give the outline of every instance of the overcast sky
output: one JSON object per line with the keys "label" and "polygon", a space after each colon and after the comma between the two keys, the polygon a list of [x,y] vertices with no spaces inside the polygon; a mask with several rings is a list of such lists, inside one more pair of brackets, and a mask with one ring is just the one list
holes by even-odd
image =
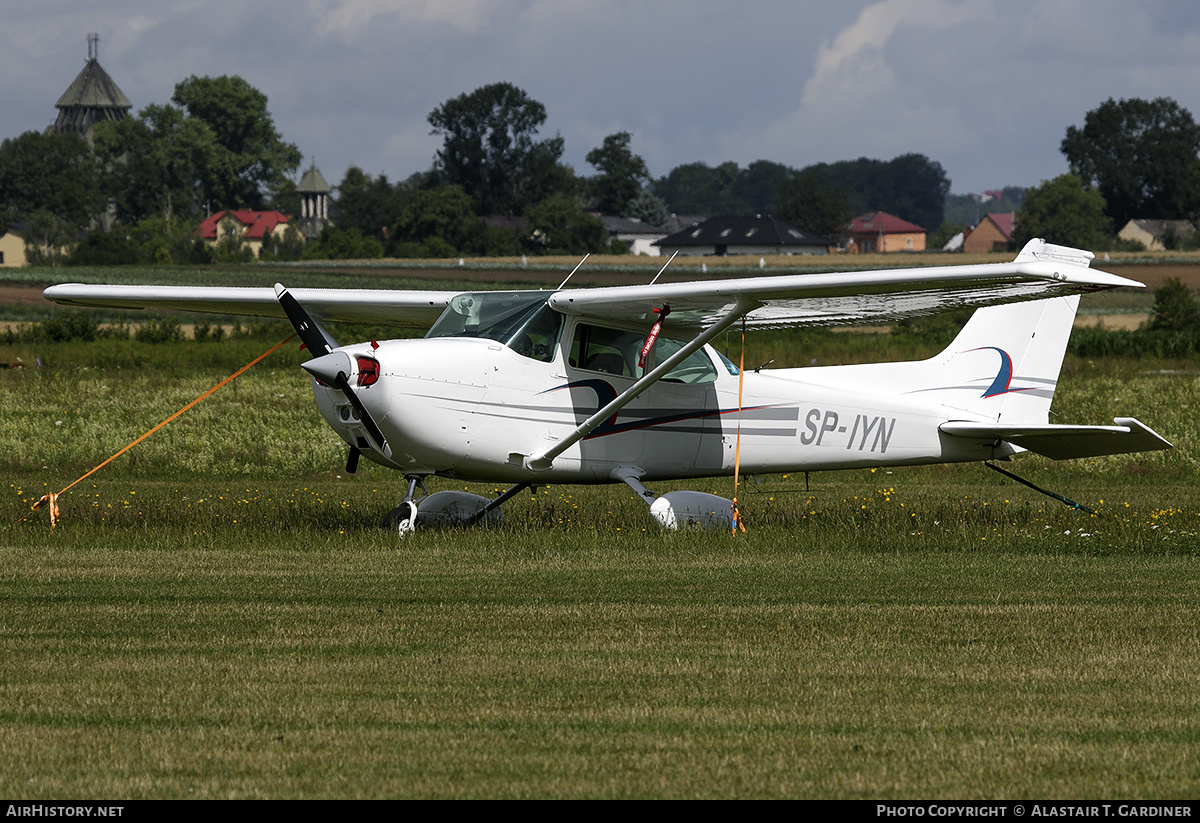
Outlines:
{"label": "overcast sky", "polygon": [[582,176],[596,172],[583,157],[612,132],[626,131],[656,178],[682,163],[769,160],[797,167],[864,156],[886,160],[908,152],[922,153],[944,165],[955,193],[1035,184],[1067,171],[1059,146],[1066,130],[1107,98],[1170,97],[1200,117],[1200,3],[1195,0],[596,0],[305,0],[266,4],[232,0],[1,0],[2,138],[47,127],[57,115],[53,105],[87,60],[86,33],[99,33],[99,61],[135,106],[168,103],[176,83],[190,76],[238,75],[265,94],[278,130],[336,185],[350,164],[397,181],[430,166],[440,141],[429,134],[428,113],[449,98],[499,80],[511,82],[545,105],[548,115],[541,136],[563,135],[566,161]]}

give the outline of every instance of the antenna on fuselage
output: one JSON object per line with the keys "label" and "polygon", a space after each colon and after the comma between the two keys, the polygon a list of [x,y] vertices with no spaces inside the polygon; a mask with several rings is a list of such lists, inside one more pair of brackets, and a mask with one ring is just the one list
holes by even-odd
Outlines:
{"label": "antenna on fuselage", "polygon": [[590,255],[590,253],[585,253],[584,257],[562,282],[558,288],[562,289],[574,274],[583,264]]}
{"label": "antenna on fuselage", "polygon": [[651,280],[649,285],[653,285],[671,263],[676,255],[680,252],[676,250],[652,280]]}

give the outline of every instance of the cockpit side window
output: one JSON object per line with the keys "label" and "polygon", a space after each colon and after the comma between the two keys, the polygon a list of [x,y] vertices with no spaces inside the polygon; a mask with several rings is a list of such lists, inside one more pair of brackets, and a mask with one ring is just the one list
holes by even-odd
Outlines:
{"label": "cockpit side window", "polygon": [[[638,378],[684,346],[683,342],[669,338],[659,337],[643,369],[638,367],[640,353],[646,339],[646,333],[621,331],[580,323],[575,328],[567,364],[576,368],[633,378]],[[719,374],[703,348],[698,350],[678,364],[661,379],[665,381],[693,384],[714,382]]]}
{"label": "cockpit side window", "polygon": [[543,362],[551,362],[554,358],[554,353],[563,325],[563,316],[544,303],[540,309],[531,314],[525,322],[519,326],[506,342],[508,346],[519,354]]}
{"label": "cockpit side window", "polygon": [[569,358],[569,365],[586,370],[628,377],[637,377],[641,374],[637,368],[638,352],[644,340],[644,336],[636,332],[620,331],[581,323],[576,326]]}

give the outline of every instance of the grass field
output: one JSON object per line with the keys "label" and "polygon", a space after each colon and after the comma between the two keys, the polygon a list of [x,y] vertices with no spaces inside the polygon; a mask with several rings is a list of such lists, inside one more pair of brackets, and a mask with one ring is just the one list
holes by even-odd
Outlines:
{"label": "grass field", "polygon": [[[424,531],[401,541],[377,524],[403,494],[399,477],[370,464],[346,477],[343,449],[314,410],[295,348],[282,351],[63,497],[61,524],[51,533],[43,511],[14,524],[42,494],[62,487],[269,346],[274,339],[156,345],[129,341],[18,345],[8,353],[29,368],[0,370],[0,796],[15,798],[601,797],[1136,798],[1194,797],[1200,789],[1200,499],[1196,484],[1197,364],[1190,361],[1068,359],[1054,407],[1061,422],[1106,423],[1115,414],[1135,414],[1178,445],[1172,452],[1056,464],[1028,455],[1008,468],[1098,511],[1077,512],[975,465],[763,477],[741,491],[749,534],[663,533],[626,488],[549,487],[511,500],[497,530]],[[772,337],[747,360],[859,359],[863,341],[830,334],[795,343]],[[865,346],[897,357],[923,356],[919,343],[886,336]],[[729,497],[732,481],[717,479],[688,485]]]}
{"label": "grass field", "polygon": [[485,534],[427,534],[400,544],[371,530],[221,528],[197,537],[175,522],[93,529],[67,523],[55,542],[40,536],[2,549],[4,621],[0,792],[9,798],[504,797],[834,797],[901,798],[1192,797],[1200,780],[1196,557],[1151,547],[1109,556],[1091,554],[1085,541],[1033,540],[1023,550],[985,550],[967,533],[960,548],[926,551],[897,535],[892,549],[837,542],[837,530],[752,532],[747,539],[518,525]]}

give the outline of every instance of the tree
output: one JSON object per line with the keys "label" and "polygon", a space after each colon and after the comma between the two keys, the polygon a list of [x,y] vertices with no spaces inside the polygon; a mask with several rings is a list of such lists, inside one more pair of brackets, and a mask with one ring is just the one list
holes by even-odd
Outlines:
{"label": "tree", "polygon": [[303,259],[376,259],[383,256],[383,247],[376,239],[364,236],[357,228],[340,229],[327,226],[322,232],[318,240],[307,245],[303,253]]}
{"label": "tree", "polygon": [[737,178],[741,170],[736,163],[727,162],[713,168],[701,162],[678,165],[665,176],[654,183],[654,192],[665,201],[669,209],[675,213],[710,216],[745,213],[734,192]]}
{"label": "tree", "polygon": [[1177,278],[1167,278],[1162,286],[1154,292],[1155,301],[1147,328],[1153,331],[1188,331],[1200,327],[1200,307],[1194,294]]}
{"label": "tree", "polygon": [[816,174],[805,171],[794,174],[780,186],[776,202],[775,214],[781,219],[799,228],[830,239],[836,238],[853,217],[850,211],[846,194],[841,188],[823,183]]}
{"label": "tree", "polygon": [[265,238],[259,252],[259,258],[264,260],[285,261],[294,261],[302,258],[306,246],[304,237],[294,223],[288,223],[284,229],[281,236],[274,234]]}
{"label": "tree", "polygon": [[945,201],[950,188],[950,181],[942,165],[921,154],[905,154],[888,161],[865,158],[829,164],[817,164],[804,169],[826,185],[842,189],[847,196],[851,213],[856,215],[875,210],[888,212],[929,229],[940,225],[943,221]]}
{"label": "tree", "polygon": [[779,187],[795,172],[786,166],[766,160],[757,160],[743,170],[735,162],[725,162],[713,168],[700,162],[680,165],[654,184],[654,192],[664,200],[675,213],[697,214],[709,216],[761,214],[771,212]]}
{"label": "tree", "polygon": [[267,109],[267,97],[239,77],[198,78],[194,76],[176,85],[172,100],[176,105],[151,104],[140,111],[137,117],[97,124],[94,133],[95,150],[106,171],[107,189],[122,222],[135,222],[152,217],[196,216],[211,208],[263,208],[271,193],[286,193],[289,183],[287,176],[299,166],[301,157],[298,147],[282,140]]}
{"label": "tree", "polygon": [[[393,244],[412,244],[423,245],[436,238],[444,242],[451,255],[461,252],[476,252],[484,250],[484,222],[473,213],[470,199],[459,185],[417,192],[402,211],[393,229]],[[449,256],[444,253],[435,256]]]}
{"label": "tree", "polygon": [[1027,191],[1023,199],[1021,208],[1015,217],[1013,239],[1016,246],[1021,247],[1032,238],[1043,238],[1053,243],[1093,250],[1105,248],[1108,243],[1109,222],[1105,212],[1105,201],[1098,191],[1085,187],[1082,180],[1074,175],[1064,174]]}
{"label": "tree", "polygon": [[632,153],[628,147],[632,136],[623,130],[605,137],[602,146],[594,149],[586,155],[586,161],[601,173],[588,180],[588,189],[597,202],[597,208],[605,215],[625,215],[631,203],[650,179],[648,170],[642,158]]}
{"label": "tree", "polygon": [[567,178],[559,163],[563,150],[562,136],[540,141],[534,139],[546,117],[545,107],[511,83],[495,83],[446,101],[427,116],[433,134],[443,137],[443,144],[436,156],[436,167],[448,183],[460,185],[471,198],[477,214],[516,214],[560,189]]}
{"label": "tree", "polygon": [[92,231],[82,242],[77,245],[65,261],[67,266],[124,266],[138,264],[138,251],[131,242],[121,234],[97,231]]}
{"label": "tree", "polygon": [[363,237],[372,237],[381,241],[386,240],[389,227],[395,223],[406,202],[404,190],[389,183],[386,176],[381,174],[376,178],[371,178],[355,165],[347,169],[342,181],[337,187],[338,195],[336,201],[336,221],[339,228],[346,229],[355,228]]}
{"label": "tree", "polygon": [[795,174],[794,170],[785,165],[770,161],[760,159],[749,164],[744,170],[740,171],[734,185],[734,195],[740,203],[739,214],[770,214],[776,203],[780,188]]}
{"label": "tree", "polygon": [[1061,147],[1072,173],[1099,190],[1107,205],[1107,213],[1118,228],[1133,218],[1171,219],[1192,218],[1200,209],[1200,127],[1189,112],[1170,98],[1114,100],[1110,98],[1085,116],[1084,127],[1069,126]]}
{"label": "tree", "polygon": [[897,215],[907,214],[909,220],[925,227],[934,228],[943,223],[945,202],[950,190],[950,180],[941,164],[921,154],[910,153],[895,157],[888,165],[892,191],[889,203]]}
{"label": "tree", "polygon": [[122,230],[125,235],[138,251],[138,262],[145,264],[168,265],[174,262],[187,261],[191,254],[197,226],[194,222],[156,217],[145,219],[133,225],[124,226]]}
{"label": "tree", "polygon": [[578,254],[602,251],[607,246],[608,234],[601,221],[586,213],[576,199],[560,197],[545,200],[530,209],[528,215],[528,246],[532,251],[545,254]]}
{"label": "tree", "polygon": [[31,131],[0,143],[0,217],[6,220],[28,221],[39,211],[50,213],[60,220],[85,225],[104,208],[102,193],[97,183],[98,172],[95,160],[86,142],[78,135],[43,134]]}
{"label": "tree", "polygon": [[286,181],[286,175],[298,168],[302,157],[297,146],[282,140],[267,109],[267,97],[238,76],[204,77],[193,76],[175,85],[172,101],[184,109],[189,117],[204,123],[212,133],[216,148],[204,157],[199,169],[205,199],[225,208],[262,208],[267,190],[279,188]]}
{"label": "tree", "polygon": [[188,219],[201,216],[206,196],[202,187],[198,170],[215,150],[214,135],[203,122],[186,116],[184,111],[174,106],[151,104],[141,110],[137,117],[99,123],[94,130],[94,150],[105,171],[105,189],[115,206],[117,217],[123,223],[134,223],[154,217],[169,219],[178,216]]}
{"label": "tree", "polygon": [[938,228],[928,234],[926,248],[934,251],[943,249],[956,235],[965,233],[967,226],[963,223],[953,223],[947,220],[942,223]]}
{"label": "tree", "polygon": [[60,218],[46,209],[39,209],[30,216],[27,243],[32,245],[32,249],[27,249],[28,261],[34,265],[52,265],[60,263],[69,255],[76,240],[78,232],[77,226],[72,222]]}
{"label": "tree", "polygon": [[665,204],[660,198],[647,189],[642,189],[630,203],[627,209],[626,216],[640,220],[648,225],[657,227],[665,225],[670,216]]}

